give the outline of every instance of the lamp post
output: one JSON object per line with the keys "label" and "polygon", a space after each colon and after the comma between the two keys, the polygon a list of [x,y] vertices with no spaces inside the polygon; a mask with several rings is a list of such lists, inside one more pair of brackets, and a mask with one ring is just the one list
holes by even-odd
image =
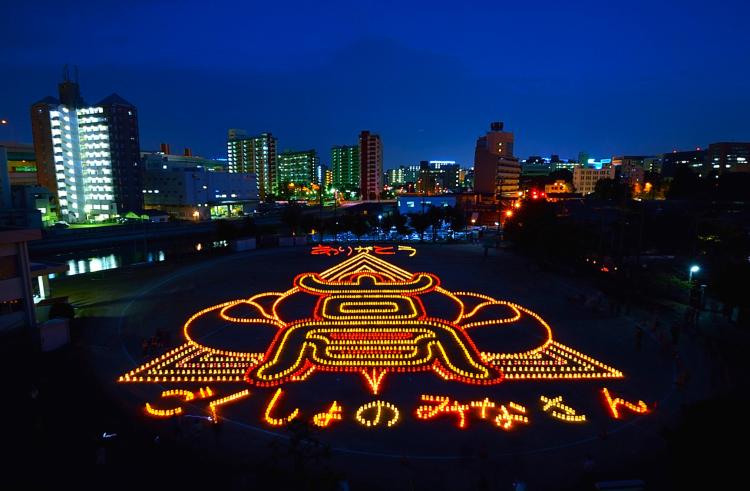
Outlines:
{"label": "lamp post", "polygon": [[694,273],[698,273],[700,270],[700,266],[696,265],[691,265],[689,269],[689,284],[692,285],[692,278]]}

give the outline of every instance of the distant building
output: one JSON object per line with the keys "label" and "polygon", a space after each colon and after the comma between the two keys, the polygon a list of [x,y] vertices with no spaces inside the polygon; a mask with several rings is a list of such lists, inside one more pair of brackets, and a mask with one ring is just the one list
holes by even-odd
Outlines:
{"label": "distant building", "polygon": [[662,158],[659,156],[654,156],[652,157],[645,157],[643,163],[644,171],[649,172],[661,173],[662,169]]}
{"label": "distant building", "polygon": [[645,162],[649,157],[647,156],[629,156],[613,156],[611,159],[611,164],[615,166],[628,165],[632,166],[636,166],[644,168]]}
{"label": "distant building", "polygon": [[564,180],[555,180],[555,182],[551,184],[545,184],[544,191],[546,195],[572,193],[573,191],[572,187],[569,183]]}
{"label": "distant building", "polygon": [[360,192],[362,199],[369,200],[375,200],[380,198],[380,194],[383,190],[382,180],[383,158],[382,142],[380,136],[365,130],[360,133],[359,139],[360,161]]}
{"label": "distant building", "polygon": [[637,159],[625,159],[621,161],[622,163],[618,165],[614,163],[616,161],[613,157],[613,166],[615,167],[616,173],[616,177],[619,181],[628,185],[628,186],[643,185],[645,181],[645,171],[643,167],[643,162],[644,158]]}
{"label": "distant building", "polygon": [[325,189],[329,189],[333,184],[333,173],[331,169],[326,168],[324,172],[324,183]]}
{"label": "distant building", "polygon": [[[227,167],[226,162],[214,159],[210,159],[198,156],[188,155],[178,155],[162,152],[165,150],[169,153],[169,145],[162,144],[162,151],[158,152],[141,152],[142,167],[146,170],[171,170],[176,169],[180,170],[189,169],[197,169],[215,172],[227,172]],[[187,154],[189,149],[185,149]]]}
{"label": "distant building", "polygon": [[598,181],[604,179],[615,179],[615,167],[610,165],[605,167],[600,168],[579,166],[573,169],[573,186],[576,192],[584,195],[589,194],[594,192]]}
{"label": "distant building", "polygon": [[402,194],[397,197],[397,206],[401,214],[418,213],[425,213],[432,207],[456,207],[457,197],[453,195],[441,195],[427,196],[419,194]]}
{"label": "distant building", "polygon": [[704,175],[707,155],[705,150],[699,149],[689,151],[674,151],[670,153],[666,153],[661,156],[661,172],[664,177],[673,177],[677,169],[682,166],[687,167],[699,175]]}
{"label": "distant building", "polygon": [[261,200],[265,200],[270,195],[278,193],[279,180],[277,162],[277,139],[270,133],[262,133],[258,136],[248,136],[244,130],[238,129],[230,129],[228,133],[227,147],[228,161],[228,168],[230,173],[252,173],[256,175],[259,188],[259,195]]}
{"label": "distant building", "polygon": [[326,183],[326,175],[329,170],[326,165],[319,162],[316,166],[314,176],[313,182],[319,185],[325,189],[330,183]]}
{"label": "distant building", "polygon": [[405,166],[402,165],[397,168],[391,169],[386,170],[386,183],[390,186],[397,186],[405,184],[407,181],[405,180],[406,170]]}
{"label": "distant building", "polygon": [[553,171],[562,170],[567,170],[571,172],[574,171],[572,170],[580,164],[575,161],[569,160],[567,161],[559,161],[552,164]]}
{"label": "distant building", "polygon": [[240,216],[246,213],[250,213],[257,207],[259,195],[256,177],[254,173],[218,172],[199,167],[184,167],[170,166],[166,169],[149,169],[145,171],[143,195],[146,209],[159,210],[164,211],[177,218],[199,220],[229,216]]}
{"label": "distant building", "polygon": [[319,158],[315,149],[303,151],[287,151],[283,152],[278,155],[278,165],[279,185],[283,186],[291,184],[295,187],[309,187],[311,183],[316,182],[315,172],[319,165]]}
{"label": "distant building", "polygon": [[355,191],[359,194],[360,186],[360,153],[358,144],[351,146],[335,146],[331,148],[331,168],[333,181],[332,183],[333,187],[340,191]]}
{"label": "distant building", "polygon": [[750,164],[750,143],[744,142],[719,142],[709,144],[707,151],[707,157],[708,173],[717,174],[734,171],[739,167],[747,168]]}
{"label": "distant building", "polygon": [[33,146],[32,144],[28,144],[12,142],[0,142],[0,146],[5,146],[7,154],[7,167],[11,185],[21,185],[36,186],[38,183],[37,176],[36,159]]}
{"label": "distant building", "polygon": [[490,131],[484,136],[477,139],[475,150],[474,169],[474,191],[486,195],[493,195],[495,200],[517,198],[521,168],[519,161],[513,156],[514,133],[503,131],[503,122],[493,122],[490,127]]}
{"label": "distant building", "polygon": [[432,160],[428,162],[435,175],[437,183],[438,183],[443,191],[459,192],[462,187],[460,176],[460,166],[454,161],[436,160]]}
{"label": "distant building", "polygon": [[57,200],[62,218],[70,222],[101,221],[129,211],[142,209],[142,196],[137,193],[142,187],[139,151],[137,108],[114,93],[94,105],[87,105],[81,96],[78,83],[70,80],[66,72],[65,79],[59,86],[59,100],[49,96],[31,106],[31,118],[37,167],[38,183],[53,193]]}
{"label": "distant building", "polygon": [[542,177],[548,175],[555,170],[552,164],[543,162],[541,163],[535,162],[531,162],[527,159],[528,160],[522,163],[522,170],[521,175],[526,178],[527,177]]}

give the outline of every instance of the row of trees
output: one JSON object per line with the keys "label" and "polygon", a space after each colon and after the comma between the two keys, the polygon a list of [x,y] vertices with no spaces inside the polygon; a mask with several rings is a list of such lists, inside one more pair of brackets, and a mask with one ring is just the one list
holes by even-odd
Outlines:
{"label": "row of trees", "polygon": [[388,233],[394,229],[398,235],[408,235],[412,230],[417,232],[423,241],[426,230],[432,228],[432,241],[437,240],[437,232],[445,223],[454,231],[464,230],[466,223],[462,209],[451,207],[431,207],[423,213],[418,213],[403,215],[397,210],[377,216],[373,214],[353,213],[344,213],[340,216],[326,218],[322,219],[314,214],[304,214],[301,208],[295,205],[289,205],[282,214],[282,220],[292,233],[308,233],[314,230],[323,234],[335,234],[343,232],[350,232],[359,238],[364,235],[379,230],[384,233]]}

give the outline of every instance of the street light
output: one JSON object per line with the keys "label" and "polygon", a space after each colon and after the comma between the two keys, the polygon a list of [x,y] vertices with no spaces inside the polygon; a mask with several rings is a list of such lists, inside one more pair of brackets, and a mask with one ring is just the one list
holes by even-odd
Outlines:
{"label": "street light", "polygon": [[692,278],[694,273],[698,273],[700,270],[701,269],[700,266],[696,265],[691,265],[691,267],[689,269],[689,281],[690,285],[692,282]]}

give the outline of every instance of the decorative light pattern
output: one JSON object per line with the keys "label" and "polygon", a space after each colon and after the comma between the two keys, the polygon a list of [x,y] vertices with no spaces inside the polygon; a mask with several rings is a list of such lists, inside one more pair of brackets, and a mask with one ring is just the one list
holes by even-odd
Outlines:
{"label": "decorative light pattern", "polygon": [[[432,369],[445,378],[480,384],[496,383],[502,380],[502,373],[483,361],[472,341],[459,326],[438,318],[428,317],[423,303],[419,296],[434,291],[440,280],[430,273],[415,273],[405,280],[387,279],[380,274],[362,271],[351,274],[346,280],[330,281],[319,275],[309,273],[298,275],[294,282],[298,291],[317,296],[318,300],[312,318],[291,323],[279,331],[261,363],[248,372],[247,381],[259,385],[277,385],[299,377],[311,367],[322,370],[366,372],[373,368],[394,371],[422,371]],[[356,311],[349,307],[353,305],[357,307]]]}
{"label": "decorative light pattern", "polygon": [[335,401],[334,401],[328,410],[324,412],[313,415],[313,424],[320,427],[328,427],[332,421],[342,421],[342,409],[340,405]]}
{"label": "decorative light pattern", "polygon": [[563,398],[561,395],[554,398],[548,398],[544,396],[540,396],[540,399],[543,404],[543,410],[556,418],[566,422],[586,422],[586,416],[582,414],[580,415],[572,408],[562,403]]}
{"label": "decorative light pattern", "polygon": [[433,403],[419,406],[416,411],[416,415],[418,419],[432,419],[443,413],[449,413],[456,414],[458,418],[457,426],[462,429],[466,427],[466,412],[470,409],[470,404],[462,404],[454,400],[451,404],[451,398],[442,396],[422,395],[420,399],[424,402]]}
{"label": "decorative light pattern", "polygon": [[279,418],[272,417],[271,414],[283,392],[281,388],[278,388],[272,397],[267,406],[264,413],[264,420],[269,424],[273,426],[284,426],[296,418],[299,414],[299,409],[296,408],[286,416]]}
{"label": "decorative light pattern", "polygon": [[385,422],[386,427],[391,427],[399,421],[400,417],[400,412],[396,406],[388,402],[379,400],[364,404],[359,407],[355,414],[355,419],[362,425],[368,427],[374,427],[383,424],[384,412],[390,416]]}
{"label": "decorative light pattern", "polygon": [[[160,409],[153,407],[148,401],[145,405],[145,409],[148,414],[157,417],[169,417],[183,413],[183,408],[179,406],[169,409]],[[184,389],[170,389],[162,392],[161,394],[161,398],[174,397],[182,398],[182,402],[188,402],[196,399],[196,395],[194,392]],[[208,398],[213,396],[214,394],[210,387],[200,388],[198,394],[198,398]]]}
{"label": "decorative light pattern", "polygon": [[[507,406],[503,405],[499,406],[499,412],[495,419],[495,424],[499,427],[505,430],[509,430],[513,428],[516,423],[528,424],[529,422],[528,418],[526,415],[526,408],[523,406],[513,402],[510,402]],[[510,410],[516,411],[521,414],[511,414]]]}
{"label": "decorative light pattern", "polygon": [[354,253],[372,253],[378,255],[395,255],[397,251],[402,251],[409,252],[409,257],[415,256],[417,252],[415,248],[409,246],[399,245],[395,250],[393,246],[361,246],[353,247],[349,246],[345,247],[341,246],[337,247],[325,245],[316,245],[311,248],[311,255],[316,255],[337,256],[343,254],[350,256]]}
{"label": "decorative light pattern", "polygon": [[362,372],[370,388],[373,395],[377,395],[379,391],[380,385],[384,377],[387,372],[386,370],[380,370],[376,368],[372,368],[371,372],[364,370]]}
{"label": "decorative light pattern", "polygon": [[644,414],[648,412],[648,407],[644,401],[640,400],[636,404],[626,401],[621,398],[612,398],[607,388],[603,388],[602,391],[606,402],[614,418],[619,419],[620,415],[618,410],[618,406],[623,406],[632,411],[639,414]]}
{"label": "decorative light pattern", "polygon": [[479,414],[481,419],[487,419],[487,409],[492,409],[496,407],[496,404],[492,401],[485,397],[482,401],[470,401],[470,406],[473,408],[479,408]]}
{"label": "decorative light pattern", "polygon": [[211,413],[212,420],[214,423],[218,423],[218,414],[216,409],[220,406],[231,403],[239,399],[245,398],[250,395],[250,389],[245,389],[231,395],[209,402],[209,409]]}
{"label": "decorative light pattern", "polygon": [[[537,314],[517,304],[470,292],[452,292],[441,286],[439,278],[431,273],[410,273],[376,256],[375,250],[366,248],[324,272],[299,274],[292,289],[282,292],[263,292],[246,299],[234,300],[200,310],[190,317],[183,326],[186,343],[122,375],[118,381],[152,383],[173,382],[218,383],[247,381],[260,386],[274,386],[289,382],[305,380],[317,370],[361,373],[373,394],[378,394],[387,373],[431,370],[444,379],[476,384],[496,383],[502,380],[525,380],[622,378],[622,372],[553,340],[551,327]],[[240,352],[203,345],[192,335],[193,324],[207,316],[231,323],[265,326],[278,331],[266,353]],[[524,352],[508,353],[479,352],[468,334],[471,329],[494,325],[506,325],[527,318],[543,327],[547,334],[536,348]],[[285,321],[280,315],[285,299],[296,294],[314,295],[318,300],[310,318]],[[456,306],[459,313],[451,320],[429,316],[423,297],[427,293],[446,295]],[[511,316],[479,321],[472,320],[485,309],[496,304],[509,308]],[[253,308],[258,314],[249,316],[234,314],[236,307]]]}

